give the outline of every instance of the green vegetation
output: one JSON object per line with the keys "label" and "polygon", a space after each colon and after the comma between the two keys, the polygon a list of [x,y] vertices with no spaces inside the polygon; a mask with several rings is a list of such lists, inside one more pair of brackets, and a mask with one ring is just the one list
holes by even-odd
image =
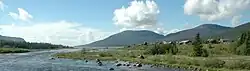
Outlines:
{"label": "green vegetation", "polygon": [[71,47],[60,45],[55,45],[47,43],[36,43],[22,42],[18,42],[10,41],[0,40],[0,53],[19,53],[30,52],[31,49],[52,49],[67,48],[71,48]]}
{"label": "green vegetation", "polygon": [[71,47],[61,45],[57,45],[46,43],[36,43],[24,42],[20,42],[8,41],[0,40],[0,47],[9,48],[16,48],[31,49],[52,49],[65,48],[69,48]]}
{"label": "green vegetation", "polygon": [[237,42],[236,46],[232,47],[232,52],[236,53],[234,54],[243,55],[250,55],[250,32],[245,32],[240,35],[242,36],[240,36],[238,41]]}
{"label": "green vegetation", "polygon": [[200,34],[198,33],[195,38],[195,42],[194,40],[193,45],[194,46],[192,52],[191,51],[190,56],[197,57],[208,57],[208,53],[206,49],[203,49],[202,41],[200,37]]}
{"label": "green vegetation", "polygon": [[16,48],[0,48],[0,53],[20,53],[29,52],[29,50],[28,49]]}
{"label": "green vegetation", "polygon": [[[120,60],[124,61],[137,62],[147,64],[151,64],[155,66],[174,67],[180,68],[180,67],[185,69],[190,70],[194,68],[202,69],[202,71],[207,71],[205,70],[212,71],[249,71],[250,69],[250,55],[250,46],[249,48],[250,42],[250,32],[246,32],[248,33],[243,33],[241,37],[236,42],[232,42],[228,44],[221,43],[217,44],[207,43],[208,44],[201,43],[203,42],[200,38],[199,34],[197,34],[193,43],[191,44],[182,44],[182,45],[174,43],[164,44],[160,43],[150,44],[144,45],[146,44],[135,45],[123,48],[119,48],[115,50],[102,51],[94,52],[89,52],[85,50],[80,51],[76,52],[64,53],[54,55],[60,58],[82,59],[97,59],[97,58],[101,60]],[[144,58],[142,59],[138,57],[142,55]]]}

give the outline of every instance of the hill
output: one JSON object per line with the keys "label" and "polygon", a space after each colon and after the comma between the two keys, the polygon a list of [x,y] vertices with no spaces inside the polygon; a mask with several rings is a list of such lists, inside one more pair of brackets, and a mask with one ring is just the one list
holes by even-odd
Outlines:
{"label": "hill", "polygon": [[0,35],[0,40],[9,41],[21,42],[25,42],[25,40],[23,38],[15,37],[4,36]]}
{"label": "hill", "polygon": [[214,37],[219,37],[229,39],[237,39],[238,37],[238,35],[239,37],[241,33],[247,31],[249,31],[250,29],[250,22],[243,24],[228,30],[224,32],[213,36]]}
{"label": "hill", "polygon": [[124,31],[113,35],[103,40],[97,41],[90,44],[84,45],[87,46],[91,46],[95,47],[102,46],[120,46],[127,45],[138,44],[146,42],[153,42],[157,40],[158,39],[164,38],[164,36],[151,31],[144,30],[136,31],[128,30],[130,31]]}
{"label": "hill", "polygon": [[182,40],[191,39],[198,33],[200,33],[200,36],[204,38],[205,37],[207,37],[215,35],[220,34],[233,28],[229,27],[227,27],[214,24],[205,24],[198,26],[194,28],[185,30],[175,33],[170,34],[164,37],[166,38],[160,40],[172,41],[177,40]]}

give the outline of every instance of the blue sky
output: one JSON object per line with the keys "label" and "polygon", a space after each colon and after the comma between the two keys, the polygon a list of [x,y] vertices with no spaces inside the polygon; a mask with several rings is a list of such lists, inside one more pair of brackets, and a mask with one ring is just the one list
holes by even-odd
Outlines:
{"label": "blue sky", "polygon": [[[214,23],[226,26],[237,26],[231,24],[233,23],[238,25],[244,22],[248,22],[250,17],[249,4],[249,0],[244,0],[245,4],[237,0],[210,0],[212,1],[204,0],[156,0],[154,1],[150,0],[151,4],[156,5],[157,9],[153,9],[151,10],[156,10],[150,15],[157,17],[156,23],[150,24],[152,23],[147,24],[141,23],[142,21],[134,21],[138,23],[133,24],[135,22],[125,22],[126,20],[118,23],[119,28],[116,23],[113,19],[118,14],[114,14],[115,11],[120,9],[124,6],[125,10],[129,7],[137,7],[135,6],[131,6],[130,2],[142,2],[146,5],[146,0],[136,0],[138,1],[130,0],[0,0],[4,4],[2,10],[0,13],[1,20],[0,23],[4,27],[0,28],[3,29],[1,35],[11,36],[18,37],[22,37],[31,42],[41,41],[41,42],[45,41],[46,42],[59,44],[76,45],[84,44],[98,40],[104,38],[104,37],[118,32],[117,30],[125,29],[132,29],[147,25],[151,25],[150,29],[144,27],[143,29],[149,29],[147,30],[158,31],[153,28],[161,28],[164,32],[160,34],[166,34],[170,32],[173,32],[190,28],[201,24],[208,23]],[[32,34],[27,37],[27,32],[24,35],[24,31],[23,26],[25,29],[36,26],[41,24],[52,27],[51,23],[52,24],[57,24],[61,26],[66,24],[70,24],[71,26],[63,26],[70,30],[82,29],[84,31],[78,30],[76,31],[85,33],[78,33],[73,35],[89,35],[91,36],[82,36],[85,38],[81,40],[79,36],[75,37],[69,35],[64,37],[67,40],[72,39],[80,39],[73,42],[73,43],[77,42],[77,44],[68,44],[69,42],[65,42],[61,40],[49,38],[50,37],[56,37],[51,34],[30,39],[38,35],[31,36]],[[20,19],[19,9],[27,12],[31,17],[23,17],[23,19]],[[216,8],[225,7],[225,3],[231,5],[227,11],[225,11],[222,9],[217,10]],[[141,11],[136,10],[134,11],[140,13],[152,8],[146,8]],[[102,36],[93,36],[96,32],[96,30],[98,34],[105,32]],[[134,26],[127,27],[124,23],[132,23]],[[35,28],[33,32],[37,32],[42,30],[37,30],[45,27]],[[19,32],[14,31],[18,29],[13,28],[13,23],[16,28],[21,28],[18,30],[23,30]],[[12,29],[5,27],[9,25],[7,24],[12,25]],[[91,29],[91,31],[87,31],[81,28],[86,28]],[[209,13],[213,11],[217,12],[214,15]],[[138,18],[138,16],[132,16],[135,14],[128,16],[134,18],[134,17]],[[238,1],[240,5],[235,5]],[[48,40],[39,40],[46,38]],[[217,4],[215,8],[213,4]],[[235,10],[240,11],[235,13]],[[14,19],[13,15],[17,16]],[[151,16],[145,19],[148,20]],[[72,27],[72,22],[75,25]],[[143,14],[142,14],[142,16],[148,16]],[[158,24],[158,27],[154,26]],[[19,34],[13,34],[15,33],[21,33]],[[160,12],[156,13],[157,10]],[[232,21],[234,18],[234,22]],[[9,14],[12,13],[12,15]],[[56,27],[51,28],[57,28]],[[88,39],[88,41],[85,40]]]}

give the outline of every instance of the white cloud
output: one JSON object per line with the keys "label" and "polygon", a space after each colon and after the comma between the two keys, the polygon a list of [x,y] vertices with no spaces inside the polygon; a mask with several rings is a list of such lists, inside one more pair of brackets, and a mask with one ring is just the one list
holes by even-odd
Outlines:
{"label": "white cloud", "polygon": [[0,8],[3,12],[4,11],[5,5],[2,0],[0,0]]}
{"label": "white cloud", "polygon": [[74,46],[75,45],[80,45],[85,44],[98,40],[105,38],[110,33],[106,32],[103,32],[99,30],[85,27],[83,25],[76,23],[68,22],[64,21],[60,21],[58,22],[40,23],[25,25],[13,25],[9,24],[5,25],[0,25],[0,29],[1,35],[17,37],[21,37],[25,39],[26,41],[31,42],[43,42],[57,44],[70,45]]}
{"label": "white cloud", "polygon": [[242,16],[243,15],[238,15],[240,16],[235,16],[231,19],[233,20],[231,21],[233,26],[237,26],[241,24],[240,19]]}
{"label": "white cloud", "polygon": [[169,31],[168,30],[168,34],[175,33],[181,31],[180,29],[173,29]]}
{"label": "white cloud", "polygon": [[157,29],[157,27],[155,27],[157,24],[158,23],[157,16],[159,13],[160,12],[156,3],[152,0],[146,0],[145,2],[142,0],[134,0],[134,2],[133,0],[127,8],[126,9],[123,5],[123,7],[119,9],[116,9],[114,12],[114,16],[113,21],[116,23],[113,23],[119,27],[119,28],[123,28],[124,31],[124,27],[126,29],[147,29],[151,30],[152,28]]}
{"label": "white cloud", "polygon": [[27,11],[22,8],[18,8],[18,13],[11,12],[10,11],[8,15],[12,17],[14,19],[24,21],[30,21],[31,18],[32,20],[33,16],[28,13]]}
{"label": "white cloud", "polygon": [[210,21],[225,19],[234,17],[235,16],[240,15],[241,12],[245,11],[250,9],[250,0],[186,0],[186,2],[184,6],[184,13],[188,15],[197,15],[202,19]]}

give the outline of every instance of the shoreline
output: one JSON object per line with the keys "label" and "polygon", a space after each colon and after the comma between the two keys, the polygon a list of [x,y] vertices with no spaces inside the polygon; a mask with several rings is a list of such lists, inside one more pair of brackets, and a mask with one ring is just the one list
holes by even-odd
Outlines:
{"label": "shoreline", "polygon": [[95,49],[91,50],[83,49],[79,51],[72,52],[66,53],[60,53],[53,55],[52,56],[60,58],[72,59],[83,60],[90,59],[88,60],[93,60],[98,59],[106,61],[116,61],[116,60],[129,62],[153,65],[154,67],[173,68],[178,68],[187,70],[204,71],[249,71],[250,69],[250,65],[249,67],[250,61],[250,56],[245,56],[233,54],[234,53],[230,52],[230,48],[231,44],[213,44],[209,46],[209,44],[201,44],[204,46],[203,49],[206,49],[209,55],[208,57],[197,57],[189,56],[190,52],[192,51],[193,45],[188,44],[182,45],[177,45],[175,46],[179,49],[178,50],[177,54],[166,53],[158,54],[151,54],[153,50],[151,49],[153,48],[162,50],[169,47],[163,44],[159,45],[162,48],[155,48],[157,47],[152,44],[148,44],[150,45],[136,45],[129,47],[122,48],[118,48],[103,50],[99,50]]}
{"label": "shoreline", "polygon": [[[71,53],[75,53],[79,52],[78,50],[77,52],[61,53],[57,53],[59,54],[51,55],[54,57],[67,59],[80,60],[92,60],[92,61],[96,59],[100,59],[102,61],[107,61],[116,62],[118,60],[122,62],[140,63],[143,65],[151,65],[154,69],[155,67],[164,68],[175,68],[182,69],[186,71],[194,70],[195,71],[249,71],[247,70],[234,70],[223,68],[210,68],[198,66],[191,65],[177,64],[170,64],[158,62],[147,62],[147,60],[143,59],[133,58],[135,59],[126,59],[115,57],[117,58],[111,57],[64,57],[60,55],[62,55]],[[95,53],[99,53],[101,52],[97,52]]]}

